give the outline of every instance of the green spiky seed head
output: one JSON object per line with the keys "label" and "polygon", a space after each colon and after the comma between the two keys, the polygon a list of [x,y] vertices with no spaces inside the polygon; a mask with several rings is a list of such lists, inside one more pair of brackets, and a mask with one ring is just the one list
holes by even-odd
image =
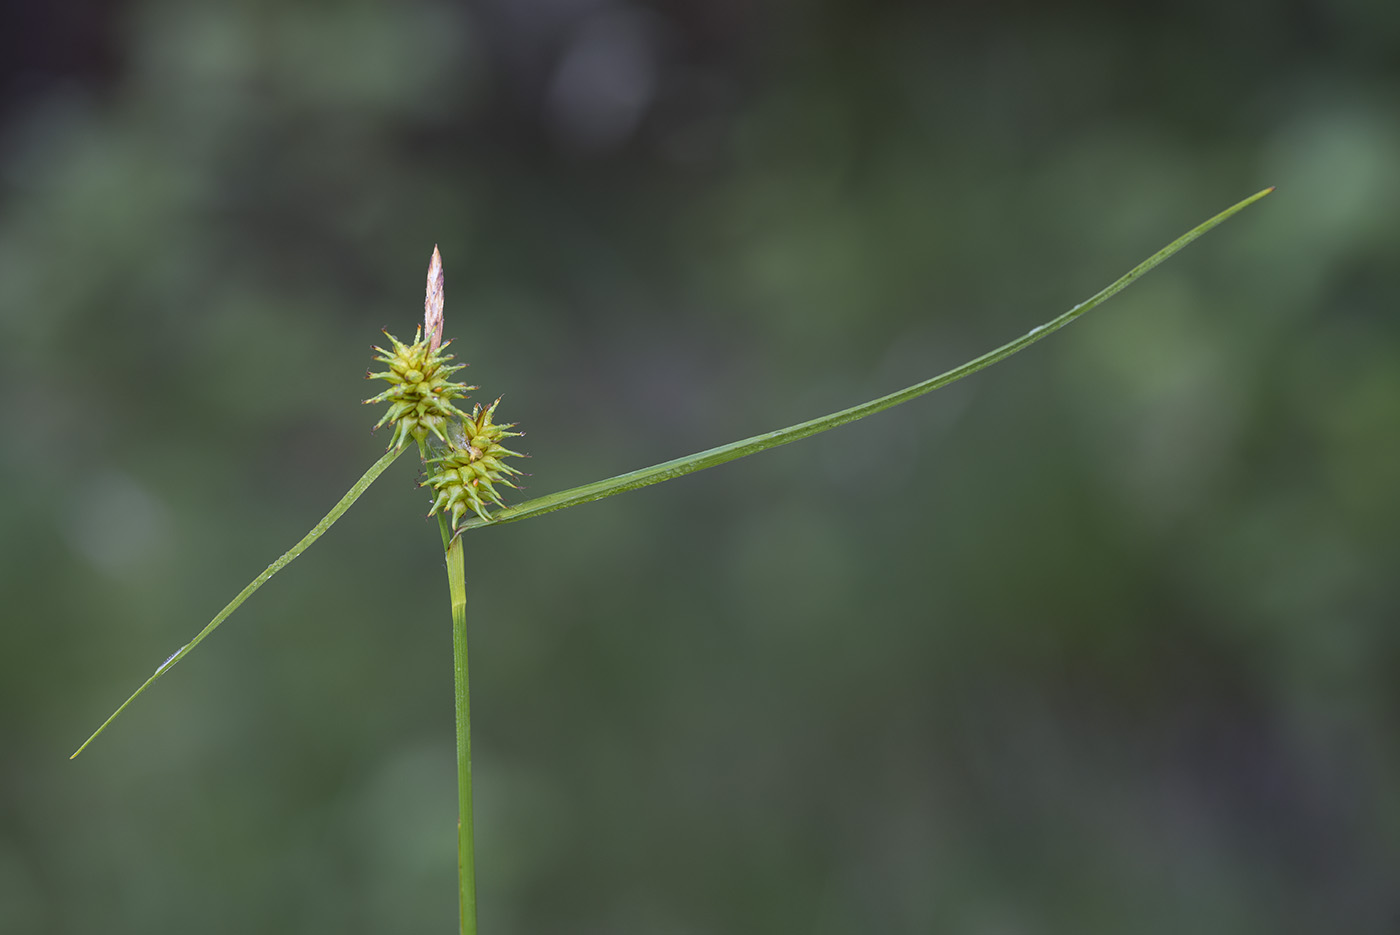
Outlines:
{"label": "green spiky seed head", "polygon": [[469,510],[485,520],[487,503],[504,506],[498,486],[519,488],[509,479],[522,473],[503,461],[508,457],[521,457],[521,453],[504,448],[502,440],[524,434],[511,431],[515,424],[497,425],[492,420],[500,398],[486,408],[475,404],[471,416],[462,420],[459,427],[454,425],[446,454],[428,461],[430,475],[420,486],[432,486],[436,495],[428,516],[439,513],[450,514],[454,530]]}
{"label": "green spiky seed head", "polygon": [[375,360],[389,365],[385,372],[367,372],[366,379],[382,379],[390,384],[389,389],[364,402],[368,404],[387,402],[390,406],[375,428],[391,423],[395,430],[388,448],[393,449],[407,442],[410,437],[422,443],[431,435],[448,444],[446,430],[452,419],[467,419],[465,414],[453,405],[452,400],[465,398],[467,391],[477,388],[449,380],[451,375],[466,365],[450,365],[453,355],[445,353],[450,341],[434,347],[429,339],[424,337],[420,327],[413,344],[407,345],[385,331],[391,343],[391,350],[375,347],[379,354]]}

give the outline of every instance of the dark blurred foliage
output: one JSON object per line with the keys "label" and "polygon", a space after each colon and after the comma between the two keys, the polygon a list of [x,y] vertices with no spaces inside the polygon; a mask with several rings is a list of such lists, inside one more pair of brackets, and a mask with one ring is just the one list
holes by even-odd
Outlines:
{"label": "dark blurred foliage", "polygon": [[1078,325],[998,368],[876,419],[675,483],[468,538],[482,932],[1380,933],[1400,929],[1400,318],[1400,4],[1379,0],[1031,4],[562,0],[376,3],[11,2],[0,25],[0,576],[0,932],[448,932],[456,924],[449,610],[437,534],[407,457],[329,534],[72,764],[65,756],[153,668],[319,517],[382,450],[361,378],[380,327],[411,334],[433,243],[447,261],[447,326],[482,393],[526,429],[534,496],[847,406],[942,370],[1040,324],[1217,210],[1271,183],[1280,190]]}

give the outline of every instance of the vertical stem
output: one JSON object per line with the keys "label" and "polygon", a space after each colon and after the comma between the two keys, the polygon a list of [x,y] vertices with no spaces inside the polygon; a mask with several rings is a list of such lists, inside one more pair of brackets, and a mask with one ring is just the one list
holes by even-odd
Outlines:
{"label": "vertical stem", "polygon": [[[460,935],[477,935],[471,768],[470,713],[468,652],[466,625],[466,592],[463,549],[461,538],[452,538],[445,515],[438,513],[437,521],[446,556],[451,606],[454,671],[454,702],[455,712],[459,810],[458,833],[459,895]],[[429,452],[425,441],[420,439],[418,444],[422,461],[427,461]]]}
{"label": "vertical stem", "polygon": [[462,541],[459,537],[451,540],[446,554],[451,600],[459,807],[458,840],[460,925],[461,935],[477,935],[471,773],[470,713],[466,617],[466,592]]}

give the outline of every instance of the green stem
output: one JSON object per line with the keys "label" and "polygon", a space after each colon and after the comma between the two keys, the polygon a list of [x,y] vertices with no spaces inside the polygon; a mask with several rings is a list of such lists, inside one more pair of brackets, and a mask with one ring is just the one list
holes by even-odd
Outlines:
{"label": "green stem", "polygon": [[469,677],[467,633],[466,628],[466,591],[462,539],[452,539],[446,553],[451,603],[459,809],[458,840],[460,930],[463,935],[473,935],[477,932],[472,800]]}
{"label": "green stem", "polygon": [[[458,832],[459,904],[460,932],[464,935],[476,935],[474,850],[471,768],[470,713],[468,649],[466,626],[466,595],[463,548],[460,538],[453,538],[444,513],[438,513],[437,520],[446,558],[452,619],[452,634],[454,669],[454,704],[455,712],[459,809]],[[425,461],[429,458],[426,440],[419,439],[420,456]]]}
{"label": "green stem", "polygon": [[74,758],[81,753],[138,697],[159,678],[169,671],[216,629],[249,597],[273,576],[297,557],[326,532],[391,464],[407,449],[401,447],[390,451],[377,460],[328,513],[300,541],[271,564],[231,600],[196,636],[160,665],[150,677],[98,727],[70,758]]}
{"label": "green stem", "polygon": [[[459,810],[458,833],[459,897],[460,930],[463,935],[476,935],[474,848],[471,772],[470,711],[468,649],[466,623],[466,594],[463,547],[460,538],[452,538],[445,514],[439,512],[437,519],[446,558],[452,619],[452,634],[454,669],[454,698],[456,733]],[[428,455],[426,440],[419,440],[421,458],[426,462]]]}
{"label": "green stem", "polygon": [[818,418],[631,472],[537,498],[493,512],[488,519],[472,518],[461,524],[459,530],[518,521],[665,481],[817,434],[890,408],[947,385],[1009,357],[1066,326],[1127,287],[1200,236],[1273,191],[1272,187],[1245,199],[1182,235],[1089,299],[1014,340],[942,374],[877,399]]}

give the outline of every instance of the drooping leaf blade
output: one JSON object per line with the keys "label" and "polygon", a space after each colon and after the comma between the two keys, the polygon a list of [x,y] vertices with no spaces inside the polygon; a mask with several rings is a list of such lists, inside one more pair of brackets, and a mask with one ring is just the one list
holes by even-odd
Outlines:
{"label": "drooping leaf blade", "polygon": [[138,697],[158,679],[176,665],[227,619],[242,603],[271,578],[294,560],[331,527],[386,469],[407,449],[400,446],[388,452],[373,465],[310,532],[257,576],[236,596],[191,640],[166,659],[143,684],[114,711],[72,755],[70,759],[79,755]]}

